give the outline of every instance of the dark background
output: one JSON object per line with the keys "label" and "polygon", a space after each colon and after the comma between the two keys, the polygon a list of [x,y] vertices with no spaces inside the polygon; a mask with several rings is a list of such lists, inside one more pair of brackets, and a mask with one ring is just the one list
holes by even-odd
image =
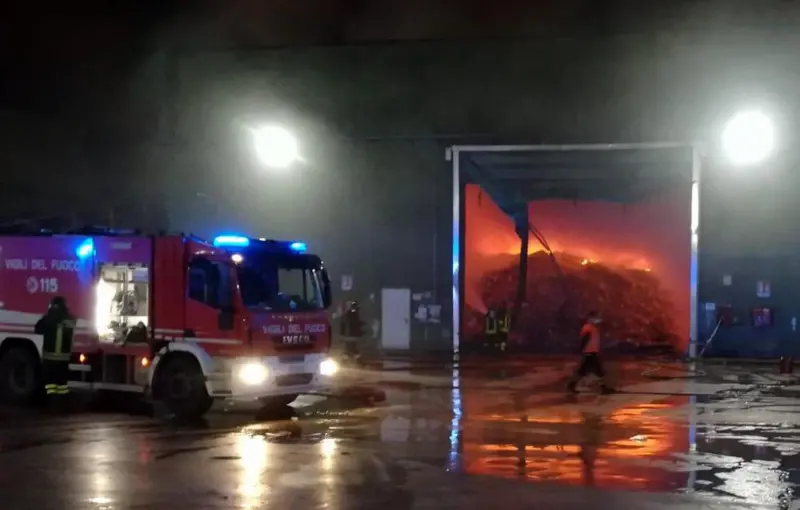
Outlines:
{"label": "dark background", "polygon": [[[522,142],[529,143],[714,140],[725,117],[743,105],[764,105],[777,120],[784,148],[792,149],[792,119],[796,114],[800,9],[785,1],[588,1],[494,2],[457,0],[289,1],[249,1],[79,3],[6,6],[0,20],[0,162],[3,166],[0,220],[67,216],[72,223],[94,222],[198,232],[206,236],[224,229],[308,241],[335,273],[354,275],[354,292],[339,298],[379,296],[381,287],[409,287],[415,292],[432,291],[450,320],[451,178],[443,148],[454,143]],[[755,281],[770,278],[778,325],[770,331],[733,327],[715,339],[738,345],[734,352],[769,354],[797,343],[787,324],[797,311],[798,180],[790,151],[757,172],[738,172],[716,163],[705,173],[702,201],[700,276],[701,300],[728,301],[744,316],[756,304]],[[298,132],[308,164],[294,173],[275,174],[254,164],[243,131],[248,124],[280,120]],[[414,349],[425,350],[449,346],[449,327],[414,337]],[[732,275],[733,287],[721,286],[723,270]]]}

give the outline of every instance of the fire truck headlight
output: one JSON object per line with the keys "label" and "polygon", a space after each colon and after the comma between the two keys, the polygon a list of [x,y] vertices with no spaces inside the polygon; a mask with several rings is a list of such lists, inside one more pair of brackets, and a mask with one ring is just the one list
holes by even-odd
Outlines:
{"label": "fire truck headlight", "polygon": [[268,376],[268,372],[267,368],[264,364],[257,362],[247,362],[240,366],[237,372],[237,376],[240,382],[246,385],[255,386],[263,384],[266,380]]}
{"label": "fire truck headlight", "polygon": [[320,363],[319,370],[320,374],[324,376],[332,376],[336,374],[339,369],[339,365],[335,360],[331,359],[326,359]]}

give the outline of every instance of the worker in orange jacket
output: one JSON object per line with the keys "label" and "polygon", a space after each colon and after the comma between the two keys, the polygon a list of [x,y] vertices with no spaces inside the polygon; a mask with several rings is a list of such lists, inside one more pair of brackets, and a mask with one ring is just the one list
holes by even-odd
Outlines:
{"label": "worker in orange jacket", "polygon": [[582,359],[577,369],[569,381],[567,389],[571,392],[576,392],[576,387],[581,378],[593,373],[602,380],[602,392],[606,394],[613,393],[613,389],[608,386],[605,381],[605,372],[602,361],[600,357],[600,331],[598,326],[601,324],[602,320],[598,312],[593,311],[588,314],[587,319],[582,327],[580,332]]}

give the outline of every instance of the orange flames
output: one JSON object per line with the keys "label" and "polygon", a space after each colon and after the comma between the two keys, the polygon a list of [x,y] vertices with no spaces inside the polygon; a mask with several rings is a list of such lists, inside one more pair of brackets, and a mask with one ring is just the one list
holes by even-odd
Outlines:
{"label": "orange flames", "polygon": [[[557,259],[565,254],[582,260],[581,265],[588,266],[597,263],[624,269],[652,272],[658,275],[664,289],[673,295],[678,314],[682,316],[678,321],[688,332],[689,300],[689,249],[690,193],[669,191],[648,201],[632,205],[601,202],[575,202],[563,200],[538,201],[529,204],[530,222],[542,233]],[[466,207],[465,264],[464,268],[466,305],[480,311],[486,311],[479,292],[481,278],[487,273],[518,265],[520,242],[511,219],[501,211],[488,195],[475,185],[468,185],[465,194]],[[535,238],[530,239],[529,254],[546,250]]]}

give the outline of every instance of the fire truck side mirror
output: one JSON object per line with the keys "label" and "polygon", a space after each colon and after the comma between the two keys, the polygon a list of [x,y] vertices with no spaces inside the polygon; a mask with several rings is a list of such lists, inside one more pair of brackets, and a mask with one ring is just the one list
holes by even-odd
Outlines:
{"label": "fire truck side mirror", "polygon": [[321,273],[322,279],[322,294],[324,307],[327,309],[332,305],[332,294],[330,278],[326,270],[322,269]]}

